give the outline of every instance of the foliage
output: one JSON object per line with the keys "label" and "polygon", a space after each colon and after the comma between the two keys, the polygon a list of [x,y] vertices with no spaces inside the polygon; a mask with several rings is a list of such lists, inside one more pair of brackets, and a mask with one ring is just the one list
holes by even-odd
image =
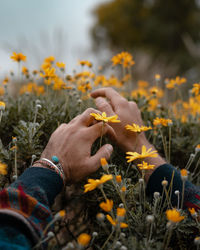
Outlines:
{"label": "foliage", "polygon": [[184,42],[184,38],[187,34],[198,45],[200,38],[198,31],[200,27],[200,23],[199,18],[200,10],[198,1],[192,0],[182,0],[176,1],[170,0],[166,2],[165,7],[163,7],[163,0],[114,0],[102,4],[95,9],[94,13],[97,18],[97,21],[92,30],[92,36],[94,39],[94,44],[98,47],[102,48],[102,43],[104,42],[106,46],[110,45],[111,50],[124,50],[125,48],[133,51],[144,50],[153,56],[152,61],[161,56],[166,64],[173,64],[178,65],[180,71],[183,72],[194,66],[197,62],[195,58],[188,51]]}
{"label": "foliage", "polygon": [[[37,71],[31,72],[27,69],[24,73],[10,79],[4,79],[1,100],[5,103],[5,107],[0,105],[0,162],[8,164],[8,173],[0,179],[1,189],[13,181],[13,175],[20,174],[27,168],[32,165],[33,160],[39,157],[53,131],[62,123],[66,123],[88,107],[95,106],[89,94],[92,89],[103,86],[116,88],[124,96],[129,100],[135,100],[141,110],[145,125],[154,128],[146,132],[146,136],[156,147],[161,155],[178,168],[187,168],[191,173],[189,177],[195,184],[199,184],[199,151],[197,145],[200,141],[199,117],[200,111],[200,102],[198,89],[192,88],[187,100],[181,100],[182,87],[176,78],[165,80],[156,74],[155,81],[151,84],[143,81],[133,82],[129,70],[133,63],[116,65],[123,73],[122,78],[102,76],[101,71],[94,75],[91,63],[81,62],[80,72],[76,72],[72,75],[67,75],[63,63],[56,67],[55,58],[46,58],[40,70],[41,74]],[[90,238],[86,235],[78,236],[83,232],[92,235],[91,246],[95,249],[122,249],[122,245],[128,249],[163,249],[163,244],[167,248],[167,240],[171,232],[166,226],[165,203],[163,204],[161,196],[155,197],[152,202],[144,194],[145,185],[140,172],[134,164],[126,162],[124,153],[114,145],[114,152],[110,160],[108,170],[99,169],[91,178],[97,179],[106,174],[112,174],[113,180],[103,183],[103,189],[108,199],[112,199],[114,204],[113,210],[110,214],[115,222],[116,208],[126,209],[126,215],[121,216],[121,222],[126,223],[123,228],[113,226],[105,217],[105,213],[99,208],[99,203],[106,201],[101,189],[97,189],[84,194],[83,189],[86,180],[76,185],[66,188],[57,199],[53,207],[54,218],[62,218],[55,221],[55,232],[57,236],[49,240],[49,249],[58,249],[58,241],[60,246],[64,246],[68,243],[79,244],[87,244]],[[174,249],[194,249],[193,239],[199,235],[199,223],[190,217],[186,210],[181,212],[185,219],[172,226],[173,230],[168,246]],[[175,84],[171,89],[167,89],[166,84],[163,88],[162,81]],[[65,218],[59,217],[57,212],[64,209],[66,213]],[[15,98],[11,93],[12,88],[20,89]],[[93,146],[93,153],[97,151],[99,146],[99,140]],[[156,119],[162,124],[155,126],[155,117],[162,118],[162,120]],[[122,176],[122,181],[115,181],[118,175]],[[167,99],[170,92],[173,96],[172,100]],[[108,138],[103,138],[103,143],[107,142]],[[133,57],[128,57],[131,61]],[[134,89],[130,88],[134,85]]]}

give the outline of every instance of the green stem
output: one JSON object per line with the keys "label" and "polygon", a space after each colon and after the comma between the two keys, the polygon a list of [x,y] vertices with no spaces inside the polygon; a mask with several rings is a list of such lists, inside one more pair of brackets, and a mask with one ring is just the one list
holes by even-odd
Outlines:
{"label": "green stem", "polygon": [[17,168],[17,146],[15,142],[15,171],[16,179],[18,177]]}
{"label": "green stem", "polygon": [[159,129],[161,136],[164,150],[165,154],[166,160],[168,160],[167,148],[164,138],[163,134],[161,129]]}
{"label": "green stem", "polygon": [[2,116],[3,114],[2,109],[0,112],[0,124],[1,122]]}
{"label": "green stem", "polygon": [[170,160],[171,156],[170,158],[171,154],[171,124],[169,127],[169,140],[168,153],[168,160],[169,164],[170,162],[171,158]]}
{"label": "green stem", "polygon": [[183,208],[184,198],[185,184],[185,180],[183,180],[182,189],[182,193],[181,206],[181,211]]}
{"label": "green stem", "polygon": [[103,133],[104,127],[105,122],[103,121],[101,133],[100,142],[100,147],[98,148],[101,148],[102,142]]}
{"label": "green stem", "polygon": [[101,248],[101,250],[103,250],[112,236],[114,232],[114,228],[113,227],[112,231],[105,242]]}

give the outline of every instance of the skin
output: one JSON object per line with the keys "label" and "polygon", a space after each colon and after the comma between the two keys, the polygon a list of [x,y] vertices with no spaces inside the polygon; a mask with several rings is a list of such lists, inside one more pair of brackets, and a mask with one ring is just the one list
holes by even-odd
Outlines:
{"label": "skin", "polygon": [[[59,158],[59,162],[60,162],[63,168],[67,184],[79,181],[85,177],[97,171],[100,166],[100,159],[104,157],[108,160],[110,157],[113,150],[112,145],[108,144],[103,145],[96,153],[95,155],[91,155],[91,148],[96,139],[101,136],[102,130],[102,122],[96,123],[90,113],[99,113],[99,111],[91,108],[89,108],[80,115],[76,117],[67,124],[63,124],[58,127],[51,136],[49,141],[46,147],[41,156],[41,158],[46,158],[50,160],[54,154]],[[109,124],[105,124],[103,134],[106,134],[114,138],[116,137],[115,133],[113,129]]]}
{"label": "skin", "polygon": [[[135,123],[141,126],[143,123],[140,111],[135,102],[128,101],[117,93],[113,88],[101,88],[92,92],[91,95],[95,100],[98,110],[91,108],[88,109],[80,115],[76,117],[67,124],[63,124],[58,127],[51,136],[47,145],[41,156],[43,158],[51,159],[53,155],[57,156],[63,168],[67,184],[77,182],[89,175],[97,171],[100,166],[100,159],[103,158],[109,159],[113,150],[112,145],[108,144],[102,146],[95,155],[91,155],[91,148],[96,139],[100,137],[102,132],[102,122],[97,122],[89,113],[97,113],[106,112],[107,116],[118,115],[120,123],[106,123],[104,127],[103,134],[106,134],[125,152],[129,151],[141,153],[142,145],[145,145],[147,149],[151,148],[155,150],[154,146],[150,144],[146,138],[144,133],[137,134],[125,129],[125,125]],[[155,165],[154,170],[151,170],[146,171],[145,179],[147,182],[152,172],[158,167],[166,162],[159,156],[155,158],[146,158],[145,161],[150,164]]]}
{"label": "skin", "polygon": [[[142,145],[145,145],[147,149],[152,148],[152,150],[156,150],[154,146],[150,144],[145,135],[144,132],[140,133],[139,135],[131,131],[125,129],[125,125],[134,123],[140,125],[144,125],[142,120],[140,111],[136,103],[131,101],[128,101],[124,98],[112,88],[101,88],[92,92],[91,95],[95,100],[97,108],[102,112],[104,111],[109,116],[117,114],[121,122],[117,124],[111,123],[110,125],[113,129],[116,134],[115,141],[121,149],[125,152],[131,151],[141,153]],[[159,156],[155,158],[145,158],[146,162],[155,166],[154,170],[150,170],[146,171],[145,179],[147,182],[150,176],[156,168],[167,162],[161,157]]]}

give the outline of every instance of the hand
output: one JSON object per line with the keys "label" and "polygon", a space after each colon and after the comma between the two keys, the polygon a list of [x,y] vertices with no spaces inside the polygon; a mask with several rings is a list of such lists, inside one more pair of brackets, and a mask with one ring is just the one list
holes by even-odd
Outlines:
{"label": "hand", "polygon": [[[133,132],[126,130],[125,127],[127,124],[131,125],[134,123],[141,126],[143,123],[140,112],[138,108],[136,103],[131,101],[131,103],[117,93],[114,89],[110,88],[102,88],[92,92],[91,95],[94,98],[96,98],[96,106],[101,112],[105,111],[108,116],[110,116],[117,114],[121,122],[116,124],[112,123],[110,125],[115,131],[117,136],[116,138],[116,142],[125,152],[128,151],[140,152],[142,145],[149,146],[149,143],[146,138],[144,132],[139,135]],[[107,97],[107,102],[105,98],[102,97]],[[137,136],[137,141],[136,139]]]}
{"label": "hand", "polygon": [[[112,145],[108,144],[103,145],[96,153],[97,154],[91,156],[91,148],[96,139],[101,136],[102,130],[102,122],[98,123],[95,123],[94,118],[89,114],[93,112],[96,113],[100,112],[92,108],[88,108],[85,112],[80,115],[76,117],[67,124],[63,124],[58,127],[51,136],[49,141],[41,157],[49,159],[54,155],[58,157],[61,164],[63,168],[66,178],[67,183],[72,182],[76,182],[80,180],[90,174],[96,171],[100,166],[100,159],[104,157],[108,160],[110,157],[113,150]],[[115,133],[113,129],[106,123],[104,127],[103,133],[115,138]]]}
{"label": "hand", "polygon": [[[145,145],[147,149],[151,148],[155,150],[154,146],[149,143],[145,136],[144,132],[137,134],[131,131],[124,129],[127,124],[131,125],[134,123],[140,126],[144,124],[142,120],[140,111],[136,103],[132,101],[128,101],[117,93],[114,89],[110,88],[101,88],[92,92],[91,95],[94,98],[96,98],[96,105],[98,109],[102,112],[104,111],[109,116],[117,114],[121,122],[116,124],[114,123],[110,124],[114,130],[116,134],[116,142],[120,148],[126,152],[129,151],[141,153],[142,145]],[[146,158],[145,161],[158,167],[166,162],[159,156],[155,158]],[[150,175],[153,171],[148,171],[148,173],[145,178],[148,179]]]}

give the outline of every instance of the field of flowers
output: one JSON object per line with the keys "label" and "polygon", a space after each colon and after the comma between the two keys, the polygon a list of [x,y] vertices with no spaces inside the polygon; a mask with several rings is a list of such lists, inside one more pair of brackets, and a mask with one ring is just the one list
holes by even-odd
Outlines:
{"label": "field of flowers", "polygon": [[[160,154],[178,169],[182,169],[183,184],[186,177],[196,185],[200,185],[200,172],[199,168],[200,158],[200,83],[193,83],[182,77],[178,76],[172,79],[164,79],[158,73],[152,83],[142,80],[135,82],[133,75],[135,63],[131,54],[123,52],[112,58],[110,64],[113,73],[109,77],[102,74],[102,68],[94,69],[92,63],[88,61],[79,61],[79,71],[74,71],[72,75],[67,74],[65,63],[59,62],[52,56],[45,58],[43,64],[37,69],[30,71],[26,66],[26,55],[14,53],[11,57],[18,65],[19,70],[17,74],[11,73],[4,78],[0,90],[0,188],[6,187],[11,183],[27,168],[31,166],[33,162],[39,158],[52,132],[62,123],[66,123],[89,107],[95,107],[94,100],[90,97],[90,93],[93,89],[101,87],[112,87],[129,100],[135,100],[141,111],[144,122],[144,128],[130,123],[126,128],[135,133],[145,132],[148,139],[153,143]],[[173,211],[167,194],[164,202],[163,194],[155,193],[152,203],[145,194],[144,170],[154,167],[144,162],[137,167],[134,163],[135,155],[128,157],[115,146],[114,151],[108,164],[103,158],[101,162],[102,168],[89,179],[93,181],[84,180],[80,183],[66,187],[57,199],[52,209],[54,216],[55,230],[51,236],[47,235],[41,241],[48,241],[48,249],[98,249],[199,249],[200,241],[200,226],[197,213],[193,210],[184,212],[180,203]],[[109,141],[104,137],[99,139],[93,146],[93,152],[98,151],[100,139],[102,144]],[[170,193],[170,189],[165,191]]]}

